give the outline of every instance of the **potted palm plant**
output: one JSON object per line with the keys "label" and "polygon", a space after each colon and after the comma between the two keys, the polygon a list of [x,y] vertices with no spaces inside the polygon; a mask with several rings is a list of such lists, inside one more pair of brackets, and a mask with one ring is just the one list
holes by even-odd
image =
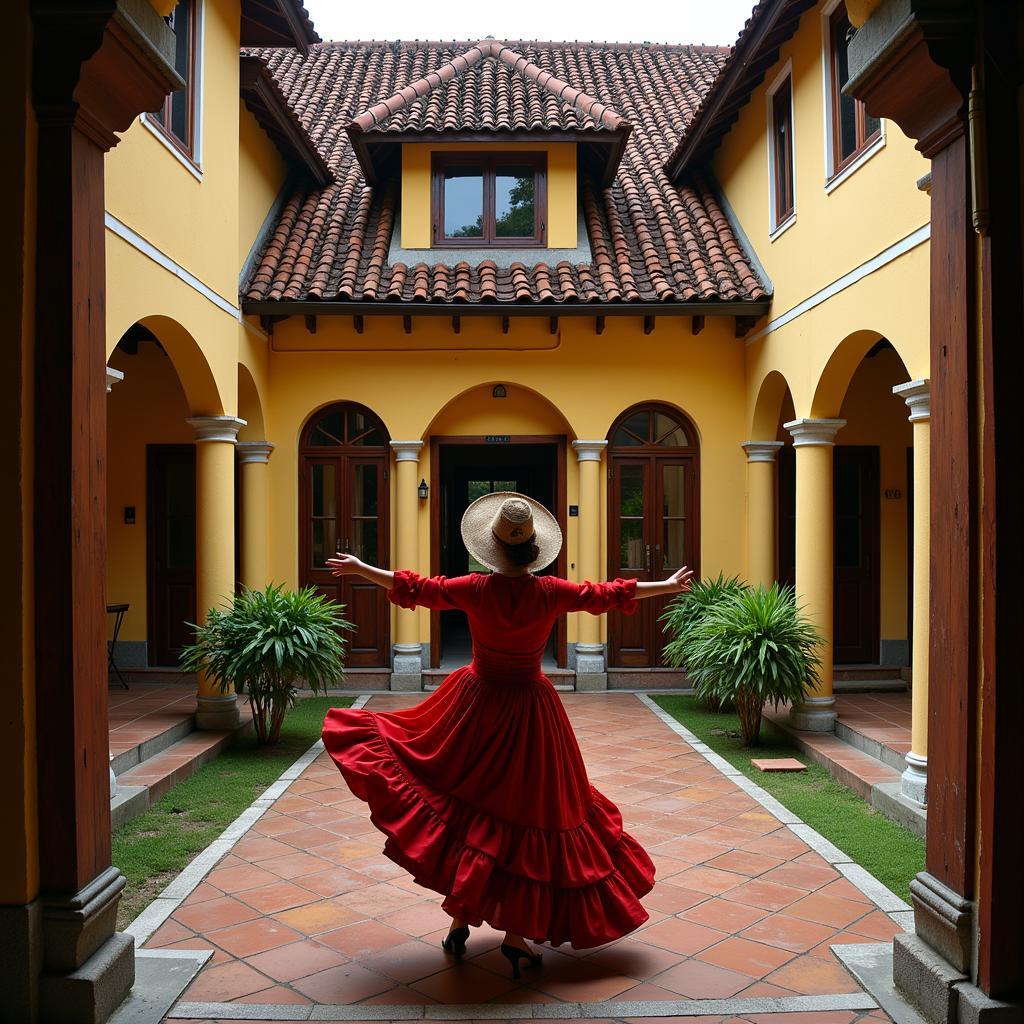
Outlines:
{"label": "potted palm plant", "polygon": [[818,680],[820,633],[803,614],[790,587],[774,583],[768,587],[745,588],[725,595],[710,607],[690,631],[684,653],[686,666],[699,697],[733,704],[739,719],[744,747],[758,743],[765,704],[801,703],[809,687]]}
{"label": "potted palm plant", "polygon": [[343,606],[324,597],[311,587],[296,591],[285,590],[282,585],[269,585],[263,590],[242,589],[225,609],[210,609],[204,624],[195,627],[195,643],[183,650],[181,661],[184,671],[206,673],[224,690],[232,686],[247,693],[258,743],[276,744],[288,708],[295,704],[298,683],[304,681],[315,694],[342,679],[346,632],[354,627],[342,616]]}
{"label": "potted palm plant", "polygon": [[[727,578],[721,572],[714,580],[702,580],[691,583],[690,590],[673,598],[660,618],[665,633],[669,634],[670,638],[664,647],[663,656],[666,663],[675,668],[687,669],[686,651],[694,628],[701,622],[708,610],[719,602],[726,596],[746,589],[748,585],[735,576]],[[716,712],[729,709],[729,704],[722,705],[716,697],[710,695],[701,699],[708,711]]]}

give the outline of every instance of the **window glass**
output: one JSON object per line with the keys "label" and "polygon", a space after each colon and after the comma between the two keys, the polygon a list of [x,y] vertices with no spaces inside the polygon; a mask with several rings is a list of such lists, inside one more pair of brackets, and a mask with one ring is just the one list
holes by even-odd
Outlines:
{"label": "window glass", "polygon": [[788,218],[794,208],[793,185],[793,150],[791,108],[791,80],[788,79],[779,87],[772,99],[773,162],[773,185],[775,201],[774,217],[776,226]]}
{"label": "window glass", "polygon": [[195,43],[195,0],[180,0],[167,19],[175,35],[174,68],[185,83],[184,88],[177,90],[169,95],[159,110],[153,112],[152,117],[187,150],[191,150],[192,138],[191,112],[193,105],[193,50]]}
{"label": "window glass", "polygon": [[849,79],[848,47],[855,32],[850,22],[844,5],[840,4],[831,16],[833,145],[834,149],[834,164],[836,169],[866,147],[867,143],[875,137],[882,127],[878,118],[868,115],[863,103],[842,93]]}
{"label": "window glass", "polygon": [[480,238],[483,234],[483,176],[481,168],[467,165],[461,166],[447,167],[444,172],[444,235],[448,238]]}
{"label": "window glass", "polygon": [[531,166],[498,165],[495,172],[495,234],[499,237],[532,237],[535,233],[535,174]]}
{"label": "window glass", "polygon": [[658,411],[655,415],[655,440],[659,445],[667,447],[689,447],[689,442],[682,426],[673,418]]}

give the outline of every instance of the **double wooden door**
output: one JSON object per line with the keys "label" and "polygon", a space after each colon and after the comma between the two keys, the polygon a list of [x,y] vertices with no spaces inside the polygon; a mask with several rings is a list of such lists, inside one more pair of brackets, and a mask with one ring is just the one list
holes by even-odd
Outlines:
{"label": "double wooden door", "polygon": [[377,566],[389,564],[387,454],[317,454],[302,454],[300,519],[302,531],[300,543],[300,578],[303,586],[312,585],[331,598],[345,605],[345,617],[357,627],[347,635],[349,653],[345,662],[352,667],[379,667],[388,665],[390,651],[389,634],[389,607],[384,590],[356,576],[333,577],[325,562],[338,550],[351,552],[364,561]]}
{"label": "double wooden door", "polygon": [[[695,455],[664,454],[610,455],[609,578],[663,581],[683,565],[698,570],[697,460]],[[617,614],[609,617],[609,663],[614,667],[655,667],[663,665],[662,654],[665,638],[659,619],[670,597],[642,601],[633,616]]]}

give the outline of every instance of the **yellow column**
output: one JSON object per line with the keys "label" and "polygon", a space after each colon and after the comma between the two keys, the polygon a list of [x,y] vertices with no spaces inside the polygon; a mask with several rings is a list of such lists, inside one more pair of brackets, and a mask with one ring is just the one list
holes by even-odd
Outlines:
{"label": "yellow column", "polygon": [[[234,503],[235,459],[234,450],[238,432],[246,421],[230,416],[201,416],[188,419],[196,434],[196,596],[198,621],[203,622],[210,608],[226,606],[235,591],[234,540],[235,512]],[[202,674],[199,679],[196,724],[199,729],[223,730],[237,727],[239,720],[237,702],[233,687],[225,691],[211,679]]]}
{"label": "yellow column", "polygon": [[268,464],[274,444],[264,441],[246,441],[236,443],[239,471],[240,507],[240,572],[241,582],[251,589],[262,589],[269,582],[268,551]]}
{"label": "yellow column", "polygon": [[833,547],[834,543],[833,484],[833,451],[835,435],[846,421],[837,419],[800,419],[784,424],[794,438],[796,465],[796,590],[798,600],[823,637],[821,648],[820,681],[800,705],[791,710],[791,722],[797,729],[819,732],[834,731],[835,719],[833,689]]}
{"label": "yellow column", "polygon": [[[419,512],[418,485],[418,461],[423,441],[390,441],[395,457],[395,541],[392,568],[419,570],[418,519]],[[391,690],[416,691],[422,689],[422,646],[419,636],[417,611],[396,608],[396,626],[391,683]]]}
{"label": "yellow column", "polygon": [[770,586],[776,579],[776,519],[775,468],[777,454],[783,443],[776,441],[749,441],[742,444],[748,463],[747,480],[748,486],[747,521],[748,544],[747,577],[750,584]]}
{"label": "yellow column", "polygon": [[929,658],[929,605],[930,483],[929,465],[930,455],[930,385],[928,380],[917,380],[893,388],[893,393],[904,398],[910,410],[909,418],[913,426],[913,585],[912,597],[913,619],[912,654],[912,722],[911,751],[906,754],[907,767],[901,779],[901,790],[904,797],[921,806],[927,805],[927,757]]}
{"label": "yellow column", "polygon": [[[602,454],[609,443],[605,440],[578,440],[572,442],[579,464],[579,513],[577,566],[580,580],[599,581],[603,576],[600,542],[600,479]],[[607,689],[605,646],[601,641],[600,618],[589,614],[579,614],[577,626],[576,661],[576,689],[590,691]]]}

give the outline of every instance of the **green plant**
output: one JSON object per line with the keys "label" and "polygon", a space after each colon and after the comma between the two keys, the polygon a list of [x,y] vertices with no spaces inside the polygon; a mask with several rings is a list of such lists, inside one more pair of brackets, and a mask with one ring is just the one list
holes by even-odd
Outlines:
{"label": "green plant", "polygon": [[342,606],[317,593],[312,587],[297,591],[286,590],[280,585],[269,585],[263,590],[243,589],[225,610],[210,609],[204,625],[195,626],[195,643],[183,650],[181,661],[184,671],[204,673],[226,691],[232,685],[247,692],[258,743],[277,743],[287,709],[295,703],[297,683],[304,680],[315,694],[342,678],[345,647],[344,631],[355,628],[342,616]]}
{"label": "green plant", "polygon": [[685,648],[686,667],[699,698],[735,705],[745,747],[758,742],[764,704],[800,703],[810,685],[818,680],[820,634],[797,606],[792,588],[774,583],[769,587],[746,588],[727,594],[710,606],[691,628]]}
{"label": "green plant", "polygon": [[[716,579],[697,581],[691,584],[690,590],[673,598],[660,618],[664,630],[671,638],[665,646],[663,654],[666,663],[676,668],[687,668],[687,648],[691,640],[694,627],[703,619],[708,610],[727,596],[747,589],[748,585],[735,576],[727,578],[720,572]],[[726,710],[731,704],[721,704],[718,698],[710,694],[701,699],[709,711]]]}

